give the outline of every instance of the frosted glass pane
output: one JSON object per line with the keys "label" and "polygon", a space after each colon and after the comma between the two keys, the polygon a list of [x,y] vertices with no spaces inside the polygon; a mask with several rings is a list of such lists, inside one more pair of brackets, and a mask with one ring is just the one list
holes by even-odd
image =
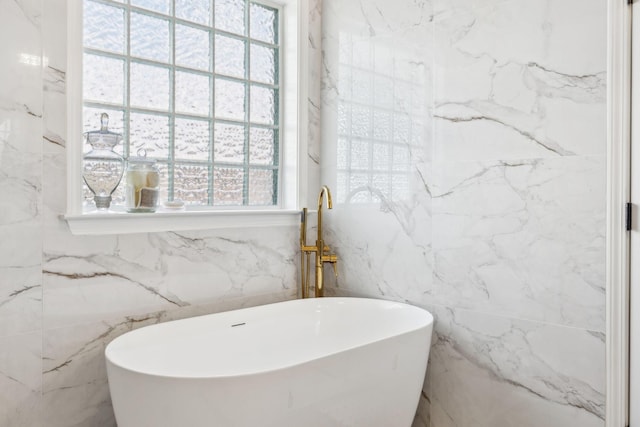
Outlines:
{"label": "frosted glass pane", "polygon": [[244,163],[245,126],[236,125],[216,123],[214,127],[214,162],[236,163]]}
{"label": "frosted glass pane", "polygon": [[242,78],[245,78],[245,43],[241,40],[218,35],[215,36],[215,69],[216,73]]}
{"label": "frosted glass pane", "polygon": [[122,105],[124,101],[124,61],[122,60],[93,55],[89,54],[85,54],[83,58],[83,100],[103,102]]}
{"label": "frosted glass pane", "polygon": [[205,25],[210,25],[211,7],[211,0],[175,0],[175,13],[178,18],[180,18]]}
{"label": "frosted glass pane", "polygon": [[250,133],[250,164],[271,165],[275,164],[274,157],[276,151],[275,134],[274,129],[251,128]]}
{"label": "frosted glass pane", "polygon": [[274,170],[267,170],[251,169],[249,172],[249,205],[266,206],[270,206],[275,204],[274,196],[275,192],[274,179]]}
{"label": "frosted glass pane", "polygon": [[213,205],[233,205],[238,206],[243,205],[243,196],[244,174],[243,170],[239,168],[214,168],[213,187],[214,188],[213,201]]}
{"label": "frosted glass pane", "polygon": [[216,117],[229,119],[244,120],[245,116],[245,85],[241,83],[220,79],[216,79],[215,88],[215,113]]}
{"label": "frosted glass pane", "polygon": [[175,155],[176,159],[191,160],[197,160],[208,161],[210,157],[210,125],[208,121],[200,120],[194,120],[175,118]]}
{"label": "frosted glass pane", "polygon": [[130,66],[130,98],[131,106],[156,109],[165,111],[169,109],[169,70],[164,68],[158,67],[132,62]]}
{"label": "frosted glass pane", "polygon": [[137,13],[131,13],[131,42],[131,55],[167,63],[170,61],[169,22],[169,21],[152,17]]}
{"label": "frosted glass pane", "polygon": [[166,164],[158,162],[157,167],[159,172],[160,184],[160,188],[159,203],[169,200],[169,192],[168,167]]}
{"label": "frosted glass pane", "polygon": [[130,155],[135,157],[140,149],[145,149],[148,157],[163,159],[167,159],[169,155],[169,121],[168,117],[164,116],[136,113],[131,113],[130,124]]}
{"label": "frosted glass pane", "polygon": [[360,140],[352,140],[351,143],[351,149],[350,153],[351,157],[351,169],[360,169],[369,170],[369,145],[367,142]]}
{"label": "frosted glass pane", "polygon": [[267,124],[276,124],[275,114],[276,108],[275,90],[257,86],[251,86],[250,103],[250,121],[254,123]]}
{"label": "frosted glass pane", "polygon": [[260,40],[268,43],[277,44],[277,14],[276,10],[265,6],[255,4],[251,4],[250,9],[250,20],[251,24],[250,31],[250,37],[254,39]]}
{"label": "frosted glass pane", "polygon": [[105,50],[120,53],[124,53],[125,49],[125,40],[124,9],[119,8],[96,3],[92,1],[84,1],[84,9],[83,28],[84,36],[84,46],[96,49]]}
{"label": "frosted glass pane", "polygon": [[215,0],[215,28],[229,32],[244,35],[246,31],[245,24],[245,4],[244,0]]}
{"label": "frosted glass pane", "polygon": [[170,0],[131,0],[131,5],[159,12],[165,14],[170,14]]}
{"label": "frosted glass pane", "polygon": [[208,200],[209,167],[207,166],[181,164],[176,164],[174,176],[174,198],[179,199],[190,205],[208,205]]}
{"label": "frosted glass pane", "polygon": [[386,144],[373,144],[373,170],[389,170],[391,162],[391,147]]}
{"label": "frosted glass pane", "polygon": [[175,104],[175,108],[177,112],[198,114],[203,115],[208,115],[210,110],[209,106],[211,94],[210,79],[207,75],[201,75],[185,72],[176,71]]}
{"label": "frosted glass pane", "polygon": [[176,24],[175,33],[175,60],[177,65],[204,70],[210,70],[211,53],[210,32],[187,26]]}
{"label": "frosted glass pane", "polygon": [[274,49],[254,44],[252,44],[250,54],[250,79],[256,81],[271,84],[275,84],[277,79],[276,74],[276,50]]}
{"label": "frosted glass pane", "polygon": [[[104,108],[95,108],[84,106],[83,109],[83,133],[91,131],[99,130],[101,125],[101,113],[107,113],[109,117],[108,127],[110,131],[122,134],[124,134],[124,112],[121,110],[115,110]],[[114,151],[121,155],[123,155],[124,144],[122,142],[115,147],[114,146]],[[83,145],[83,152],[86,153],[91,150],[91,145],[85,142]]]}

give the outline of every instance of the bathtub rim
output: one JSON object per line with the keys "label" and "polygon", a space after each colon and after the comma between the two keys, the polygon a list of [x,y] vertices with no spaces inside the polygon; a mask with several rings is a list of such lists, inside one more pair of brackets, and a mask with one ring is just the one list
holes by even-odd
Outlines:
{"label": "bathtub rim", "polygon": [[[354,349],[361,348],[394,338],[416,333],[424,330],[428,331],[429,339],[432,337],[434,320],[433,315],[426,309],[403,302],[374,298],[352,297],[324,297],[320,299],[295,299],[243,308],[195,316],[148,325],[125,333],[117,337],[106,345],[104,353],[108,371],[111,365],[116,368],[138,375],[169,379],[192,380],[204,380],[240,378],[279,372],[317,360],[321,360]],[[341,349],[325,353],[318,357],[299,361],[271,369],[261,369],[247,372],[228,374],[204,375],[183,375],[148,372],[128,367],[111,359],[108,353],[112,344],[125,335],[148,328],[161,327],[166,324],[191,320],[203,317],[214,316],[218,314],[248,310],[259,307],[272,306],[289,303],[296,301],[322,302],[322,300],[351,300],[385,302],[391,305],[395,304],[407,307],[412,310],[419,310],[425,317],[425,321],[398,334],[385,336],[356,345],[352,345]],[[428,352],[431,346],[431,341],[427,345]]]}

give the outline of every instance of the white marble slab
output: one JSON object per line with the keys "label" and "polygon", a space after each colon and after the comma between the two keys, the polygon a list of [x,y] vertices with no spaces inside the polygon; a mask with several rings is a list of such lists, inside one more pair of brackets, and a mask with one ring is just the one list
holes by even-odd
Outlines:
{"label": "white marble slab", "polygon": [[434,235],[433,239],[435,279],[428,298],[435,303],[453,307],[461,307],[519,318],[550,322],[604,332],[605,322],[604,300],[605,296],[605,162],[603,158],[571,157],[567,158],[514,162],[445,163],[437,173],[433,204]]}
{"label": "white marble slab", "polygon": [[499,426],[551,427],[572,426],[604,427],[605,360],[604,334],[583,330],[440,307],[432,307],[436,322],[436,341],[431,350],[431,425],[439,427],[462,426],[492,427]]}
{"label": "white marble slab", "polygon": [[0,337],[0,425],[10,427],[26,426],[35,427],[46,426],[41,417],[41,406],[42,376],[41,371],[42,361],[41,357],[42,351],[42,335],[39,331],[34,333]]}

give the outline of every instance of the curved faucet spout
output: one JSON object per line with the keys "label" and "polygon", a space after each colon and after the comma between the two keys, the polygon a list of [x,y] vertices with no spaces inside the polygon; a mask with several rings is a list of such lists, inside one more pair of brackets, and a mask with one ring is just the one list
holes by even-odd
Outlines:
{"label": "curved faucet spout", "polygon": [[324,193],[325,194],[327,195],[327,205],[328,209],[332,209],[332,198],[331,193],[328,187],[329,186],[323,185],[319,194],[318,201],[318,210],[320,211],[322,207]]}
{"label": "curved faucet spout", "polygon": [[326,193],[327,199],[327,208],[332,210],[332,200],[331,193],[328,186],[324,185],[321,189],[318,198],[317,223],[317,240],[322,242],[322,210],[323,198]]}

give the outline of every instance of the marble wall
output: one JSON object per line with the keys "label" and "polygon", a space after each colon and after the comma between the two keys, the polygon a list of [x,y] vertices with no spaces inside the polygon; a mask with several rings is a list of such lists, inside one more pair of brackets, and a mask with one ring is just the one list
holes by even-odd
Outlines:
{"label": "marble wall", "polygon": [[447,0],[357,1],[323,0],[322,180],[333,187],[338,204],[326,217],[331,235],[326,240],[340,254],[339,275],[330,290],[335,294],[372,296],[404,301],[430,309],[437,322],[429,367],[415,426],[451,427],[568,426],[604,426],[605,328],[606,1],[600,0]]}
{"label": "marble wall", "polygon": [[[437,319],[429,369],[415,425],[421,427],[604,426],[604,367],[605,79],[606,5],[604,0],[352,0],[313,0],[310,9],[309,189],[319,188],[318,170],[334,192],[335,209],[326,214],[328,241],[341,256],[338,279],[330,279],[330,292],[402,300],[430,309]],[[236,230],[84,237],[72,236],[60,216],[64,211],[66,162],[65,143],[66,0],[0,0],[0,127],[0,241],[0,426],[114,426],[102,353],[107,342],[130,329],[165,320],[294,297],[297,230]]]}
{"label": "marble wall", "polygon": [[[294,298],[296,294],[298,228],[284,228],[155,233],[103,236],[73,236],[62,218],[66,202],[66,103],[65,99],[66,59],[66,0],[0,0],[0,119],[0,186],[3,196],[0,202],[0,407],[0,425],[8,427],[99,427],[115,426],[108,390],[103,351],[108,342],[128,330],[157,322]],[[310,70],[315,78],[310,86],[309,185],[316,189],[319,181],[320,29],[320,1],[310,1]]]}

